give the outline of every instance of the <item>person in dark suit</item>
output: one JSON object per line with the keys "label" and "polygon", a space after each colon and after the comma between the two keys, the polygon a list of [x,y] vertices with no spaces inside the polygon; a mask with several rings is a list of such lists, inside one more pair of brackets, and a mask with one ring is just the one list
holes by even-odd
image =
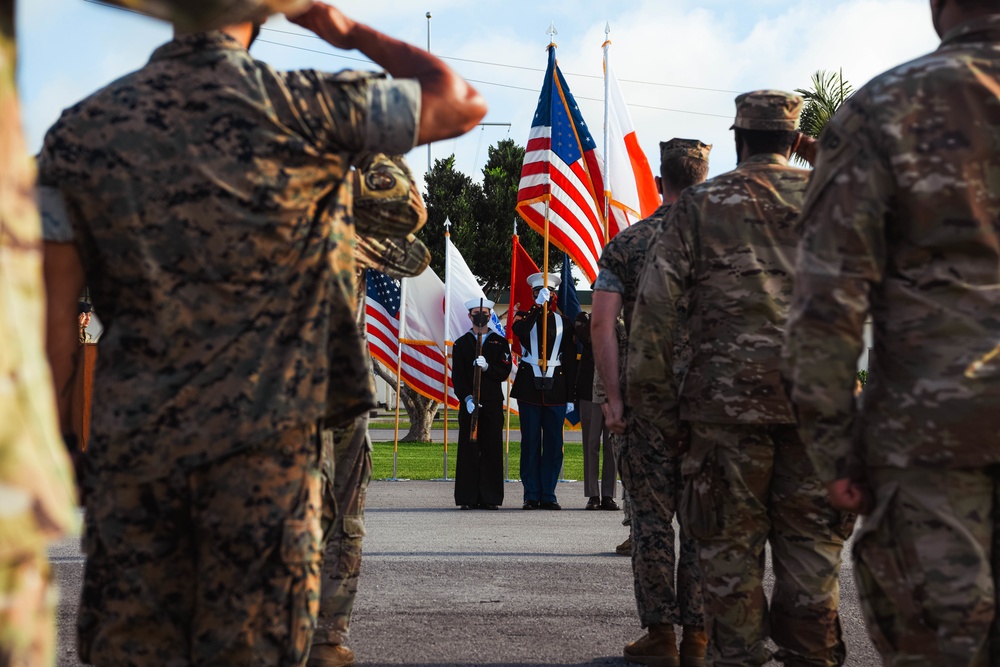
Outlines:
{"label": "person in dark suit", "polygon": [[[517,399],[520,414],[521,446],[520,470],[524,494],[523,510],[541,509],[560,510],[555,491],[563,459],[563,425],[567,411],[572,411],[575,394],[576,361],[576,343],[573,323],[555,309],[552,289],[556,289],[561,281],[558,275],[548,274],[548,287],[543,286],[545,275],[538,272],[528,277],[536,301],[529,311],[517,313],[512,327],[523,349],[511,395]],[[544,303],[549,303],[544,347],[539,343],[543,338],[542,312]]]}
{"label": "person in dark suit", "polygon": [[[462,407],[459,412],[459,433],[455,488],[455,503],[463,509],[479,509],[496,510],[503,503],[503,445],[502,440],[504,396],[501,385],[509,376],[512,365],[509,344],[505,338],[489,328],[494,303],[486,299],[473,299],[465,303],[473,327],[456,341],[453,348],[452,382],[457,396],[462,397]],[[478,403],[474,394],[474,376],[477,369],[481,372]],[[471,437],[472,413],[477,413],[478,426],[476,440]]]}

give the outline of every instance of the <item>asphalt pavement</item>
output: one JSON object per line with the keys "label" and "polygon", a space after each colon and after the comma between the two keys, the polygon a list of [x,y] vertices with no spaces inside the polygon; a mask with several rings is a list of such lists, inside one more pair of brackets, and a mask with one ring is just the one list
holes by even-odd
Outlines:
{"label": "asphalt pavement", "polygon": [[[621,512],[585,511],[582,482],[560,484],[557,490],[563,511],[521,511],[521,485],[506,484],[506,504],[498,511],[459,511],[453,504],[453,483],[426,481],[392,482],[373,482],[369,489],[363,567],[349,645],[356,651],[359,665],[626,665],[621,656],[624,644],[641,636],[633,594],[630,559],[616,555],[613,548],[627,536]],[[59,667],[75,667],[74,626],[84,561],[76,539],[55,545],[50,553],[63,594],[59,606]],[[849,565],[842,573],[841,615],[849,652],[848,667],[874,667],[881,664],[865,633]]]}

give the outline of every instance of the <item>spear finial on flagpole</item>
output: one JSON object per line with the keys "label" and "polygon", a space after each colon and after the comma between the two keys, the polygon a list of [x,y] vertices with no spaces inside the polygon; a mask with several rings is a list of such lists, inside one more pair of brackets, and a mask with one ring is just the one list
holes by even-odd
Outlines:
{"label": "spear finial on flagpole", "polygon": [[446,216],[446,219],[444,223],[445,232],[446,236],[450,236],[450,227],[452,223],[450,222],[450,218]]}
{"label": "spear finial on flagpole", "polygon": [[550,38],[550,46],[555,45],[554,38],[558,33],[554,24],[554,22],[551,22],[549,27],[546,33]]}

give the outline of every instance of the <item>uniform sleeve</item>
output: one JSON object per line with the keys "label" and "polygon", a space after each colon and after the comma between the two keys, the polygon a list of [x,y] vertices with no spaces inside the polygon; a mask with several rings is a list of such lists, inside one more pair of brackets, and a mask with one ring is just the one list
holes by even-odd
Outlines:
{"label": "uniform sleeve", "polygon": [[59,243],[74,243],[76,236],[60,189],[50,186],[38,186],[36,193],[36,198],[42,221],[42,236],[45,241]]}
{"label": "uniform sleeve", "polygon": [[372,152],[391,154],[405,154],[416,145],[419,126],[421,93],[417,80],[378,78],[369,74],[353,72],[331,74],[310,70],[299,70],[281,74],[288,106],[295,114],[302,125],[303,135],[309,138],[321,149],[359,153]]}
{"label": "uniform sleeve", "polygon": [[623,263],[619,247],[620,243],[613,239],[605,247],[598,262],[599,272],[593,286],[593,291],[606,291],[625,294],[625,286],[623,277],[627,274],[627,268]]}
{"label": "uniform sleeve", "polygon": [[453,348],[452,369],[452,381],[456,396],[461,400],[472,394],[472,371],[471,367],[474,358],[471,353],[475,350],[470,350],[466,344],[466,340],[464,336],[455,343]]}
{"label": "uniform sleeve", "polygon": [[863,325],[869,310],[871,286],[882,280],[885,264],[885,225],[895,187],[889,167],[879,158],[869,123],[862,114],[866,101],[860,93],[840,111],[822,134],[817,166],[811,180],[799,223],[802,234],[797,254],[794,295],[786,331],[784,370],[798,418],[800,432],[820,478],[824,481],[857,476],[862,464],[855,441],[856,404],[853,395],[857,361],[863,349]]}
{"label": "uniform sleeve", "polygon": [[688,197],[683,197],[674,207],[649,252],[642,270],[629,334],[626,387],[630,406],[640,418],[652,423],[666,436],[676,433],[678,426],[678,391],[673,369],[676,326],[678,317],[676,302],[688,288],[694,263],[692,230],[696,224],[696,209]]}

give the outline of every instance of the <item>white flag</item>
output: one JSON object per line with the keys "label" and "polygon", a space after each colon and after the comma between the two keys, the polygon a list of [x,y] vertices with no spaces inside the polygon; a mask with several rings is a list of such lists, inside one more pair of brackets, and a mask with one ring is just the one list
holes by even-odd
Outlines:
{"label": "white flag", "polygon": [[[485,298],[485,293],[478,283],[474,275],[461,254],[449,237],[446,241],[446,266],[448,272],[446,278],[446,289],[449,293],[450,314],[447,331],[448,341],[452,343],[471,328],[471,322],[464,304],[469,300]],[[493,312],[490,324],[490,328],[500,335],[505,335],[498,317]]]}

